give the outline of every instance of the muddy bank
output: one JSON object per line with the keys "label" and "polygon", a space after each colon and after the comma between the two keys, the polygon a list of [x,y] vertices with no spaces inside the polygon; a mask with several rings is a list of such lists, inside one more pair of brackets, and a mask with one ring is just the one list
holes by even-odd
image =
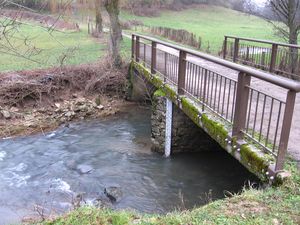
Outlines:
{"label": "muddy bank", "polygon": [[5,138],[22,135],[27,135],[37,133],[42,133],[56,128],[61,125],[74,121],[97,118],[116,114],[122,107],[132,104],[125,100],[126,90],[126,78],[127,68],[124,67],[118,70],[112,68],[107,60],[104,59],[96,63],[87,65],[28,71],[24,71],[5,73],[0,73],[0,137]]}

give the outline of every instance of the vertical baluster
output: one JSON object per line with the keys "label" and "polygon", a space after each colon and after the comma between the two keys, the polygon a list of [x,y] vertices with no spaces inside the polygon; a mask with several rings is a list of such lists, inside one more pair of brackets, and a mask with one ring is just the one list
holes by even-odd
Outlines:
{"label": "vertical baluster", "polygon": [[156,73],[157,57],[157,44],[156,42],[152,42],[152,46],[151,50],[152,48],[151,55],[151,73],[154,74]]}
{"label": "vertical baluster", "polygon": [[187,55],[185,51],[180,51],[179,56],[178,73],[178,95],[183,95],[184,93],[185,84],[186,80],[186,57]]}
{"label": "vertical baluster", "polygon": [[246,121],[248,103],[249,93],[249,88],[251,81],[251,76],[248,75],[244,73],[239,73],[237,87],[236,99],[235,108],[235,112],[233,126],[232,136],[235,136],[239,140],[243,138],[243,135],[242,130],[244,130]]}
{"label": "vertical baluster", "polygon": [[277,171],[283,169],[284,163],[285,158],[287,150],[289,137],[290,133],[293,115],[294,109],[295,104],[296,92],[292,91],[289,91],[287,95],[286,103],[283,120],[282,127],[279,144],[279,148],[277,158],[275,170]]}

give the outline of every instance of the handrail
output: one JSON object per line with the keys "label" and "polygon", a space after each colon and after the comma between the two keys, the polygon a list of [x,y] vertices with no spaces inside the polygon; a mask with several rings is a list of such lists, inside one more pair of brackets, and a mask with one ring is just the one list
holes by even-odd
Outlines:
{"label": "handrail", "polygon": [[283,46],[287,47],[298,48],[300,49],[300,45],[297,45],[284,43],[272,41],[260,39],[248,38],[241,37],[229,35],[225,35],[225,38],[239,39],[240,40],[248,41],[260,43],[271,44]]}
{"label": "handrail", "polygon": [[133,35],[144,39],[150,41],[172,48],[179,51],[183,51],[191,55],[200,57],[201,58],[209,61],[229,68],[252,76],[257,78],[277,85],[284,88],[291,90],[291,91],[300,92],[300,83],[283,77],[275,76],[269,73],[268,73],[255,69],[245,66],[234,63],[208,54],[200,52],[190,49],[176,45],[154,38],[134,33]]}
{"label": "handrail", "polygon": [[[220,114],[219,105],[215,109],[215,105],[208,101],[209,98],[216,98],[218,78],[219,76],[223,77],[225,84],[223,91],[223,104],[226,102],[225,97],[226,92],[225,89],[228,77],[209,72],[209,80],[207,70],[204,68],[206,72],[198,74],[201,79],[201,91],[195,96],[201,96],[199,100],[202,104],[204,110],[205,105],[226,120],[228,116],[228,111],[230,96],[233,97],[232,102],[231,119],[226,121],[231,122],[232,128],[231,137],[235,137],[239,141],[243,141],[245,136],[250,137],[250,139],[264,148],[268,150],[268,141],[270,129],[275,129],[272,154],[277,146],[278,152],[276,158],[275,172],[283,169],[291,128],[296,96],[296,93],[300,92],[300,83],[283,77],[276,76],[272,74],[224,60],[213,56],[190,49],[176,45],[147,36],[136,34],[132,34],[132,58],[138,62],[141,60],[146,64],[146,58],[150,55],[150,59],[151,63],[148,62],[147,66],[151,68],[151,74],[155,74],[158,70],[158,55],[159,45],[171,48],[180,52],[175,62],[169,62],[173,69],[177,67],[175,70],[175,80],[167,73],[167,60],[170,54],[165,51],[164,62],[165,70],[161,73],[166,81],[167,79],[176,86],[178,95],[193,95],[193,90],[190,89],[190,82],[194,82],[190,79],[191,72],[187,73],[190,63],[187,59],[188,54],[234,70],[239,72],[237,81],[234,81],[233,96],[228,90],[226,116],[223,115],[223,106]],[[260,91],[255,90],[251,86],[251,76],[266,81],[288,90],[285,102],[276,100],[273,96],[269,96],[271,99],[271,114],[273,111],[275,102],[279,108],[276,113],[277,117],[275,127],[271,126],[273,114],[269,116],[265,143],[263,143],[262,136],[266,105],[267,95]],[[248,132],[252,101],[253,101],[253,92],[257,92],[256,108],[254,114],[254,125],[249,129],[253,129],[252,134]],[[261,113],[261,118],[259,134],[259,138],[255,137],[255,126],[257,123],[257,114]],[[145,44],[141,45],[141,40],[151,41],[150,47],[151,53],[147,55]],[[258,103],[261,95],[263,98],[263,111],[258,112]],[[143,49],[144,59],[140,58],[140,50]],[[215,82],[215,94],[213,95],[213,82]],[[208,88],[210,88],[211,96],[205,96],[209,94]],[[222,88],[222,77],[219,86]],[[220,102],[221,91],[218,97]],[[229,86],[231,85],[231,80]]]}

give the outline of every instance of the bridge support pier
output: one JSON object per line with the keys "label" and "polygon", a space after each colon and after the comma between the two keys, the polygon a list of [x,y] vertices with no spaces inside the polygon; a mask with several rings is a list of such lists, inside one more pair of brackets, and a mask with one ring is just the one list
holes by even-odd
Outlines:
{"label": "bridge support pier", "polygon": [[173,153],[187,152],[206,151],[210,151],[220,149],[219,145],[204,131],[200,128],[181,110],[167,98],[159,90],[154,93],[152,100],[153,102],[152,110],[151,123],[152,146],[152,150],[164,154],[167,158]]}

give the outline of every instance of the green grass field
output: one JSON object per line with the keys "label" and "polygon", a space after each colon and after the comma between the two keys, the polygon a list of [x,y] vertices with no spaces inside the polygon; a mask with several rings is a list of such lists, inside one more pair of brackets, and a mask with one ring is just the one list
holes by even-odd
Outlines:
{"label": "green grass field", "polygon": [[274,40],[275,41],[283,41],[274,35],[273,26],[261,18],[254,16],[252,16],[229,9],[216,6],[201,6],[201,5],[192,9],[188,9],[181,11],[163,11],[159,17],[145,17],[135,16],[127,12],[122,12],[121,16],[123,20],[130,20],[135,19],[143,22],[147,26],[159,26],[180,29],[184,29],[194,33],[202,38],[202,45],[205,50],[209,43],[211,52],[215,53],[218,52],[221,48],[224,39],[224,35],[232,35],[251,38]]}
{"label": "green grass field", "polygon": [[[68,32],[70,31],[63,32],[55,31],[50,34],[44,28],[33,25],[22,25],[20,28],[20,33],[30,38],[33,45],[42,50],[39,54],[29,58],[32,60],[1,53],[0,56],[0,72],[29,69],[46,68],[60,65],[62,57],[66,54],[66,60],[64,61],[64,65],[79,64],[93,62],[100,58],[104,53],[106,49],[106,44],[97,43],[97,41],[89,36],[85,30],[78,32]],[[16,42],[16,44],[20,44],[20,50],[23,51],[26,49],[22,43],[24,41],[22,40]],[[21,37],[18,33],[16,37]],[[34,62],[30,60],[38,61]]]}

